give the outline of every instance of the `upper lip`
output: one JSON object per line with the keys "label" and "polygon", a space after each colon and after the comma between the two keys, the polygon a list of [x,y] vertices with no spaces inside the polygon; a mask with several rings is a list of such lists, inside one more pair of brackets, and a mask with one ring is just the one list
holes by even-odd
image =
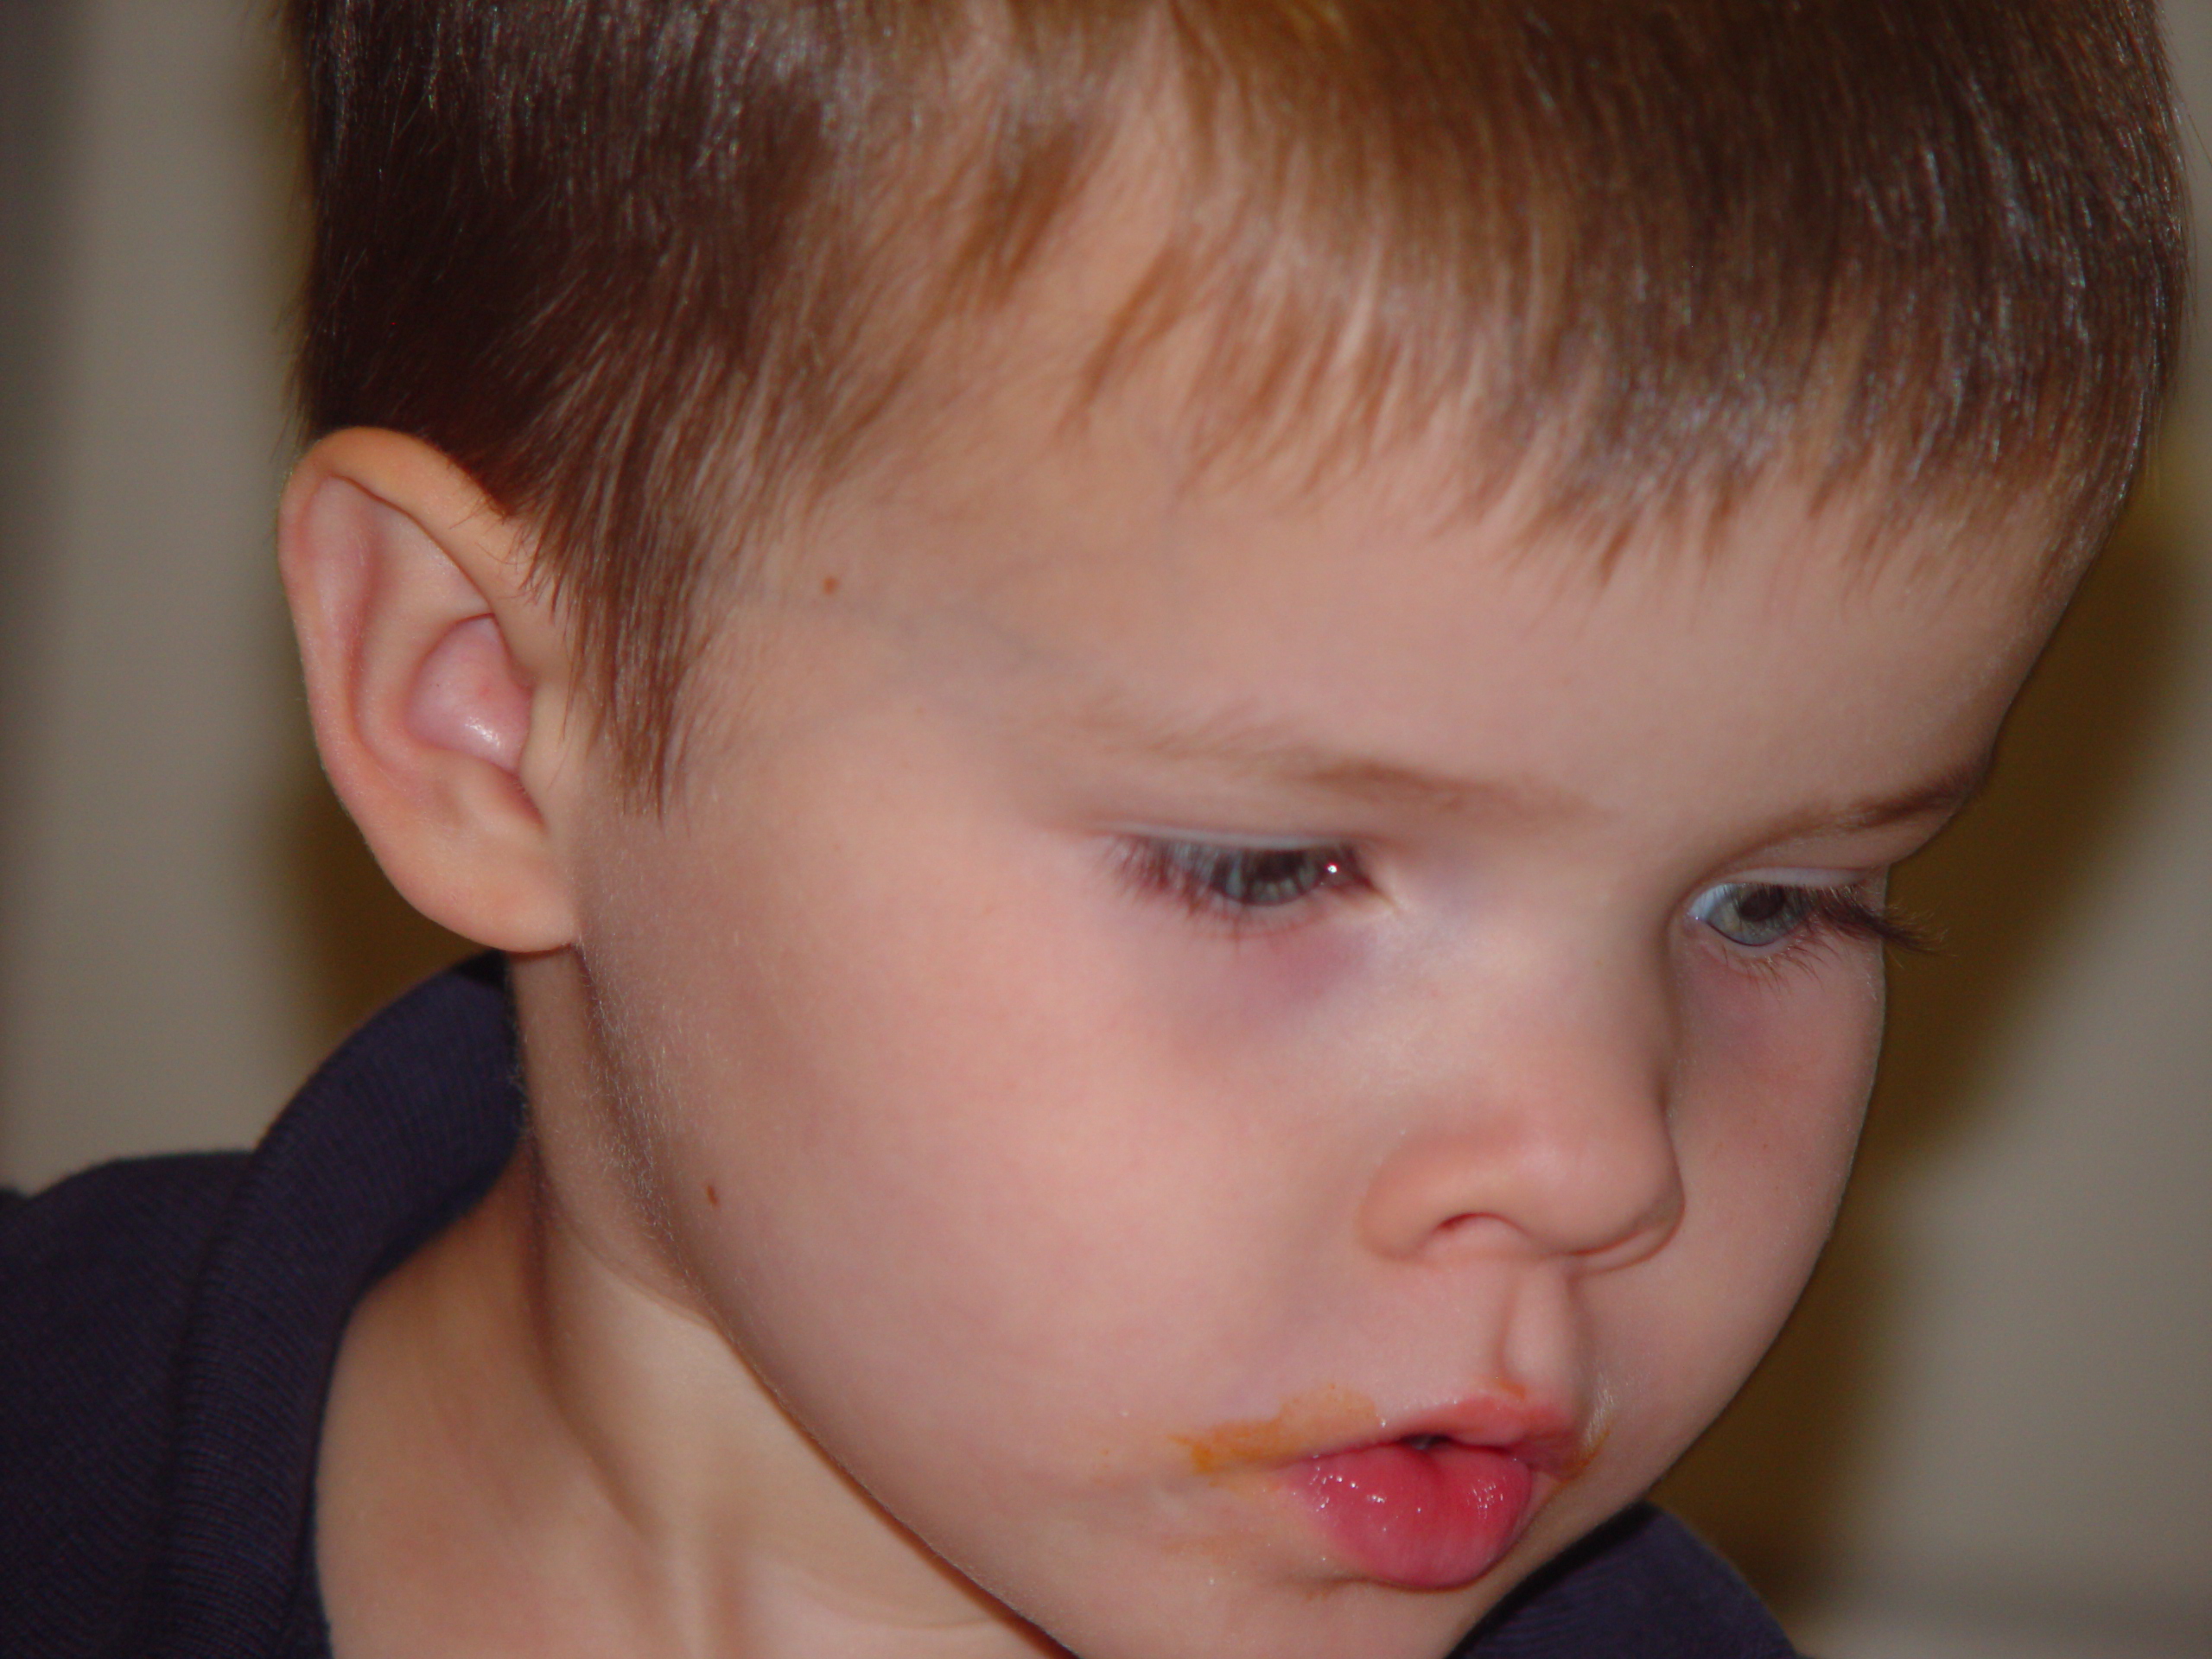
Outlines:
{"label": "upper lip", "polygon": [[1564,1409],[1541,1402],[1494,1395],[1473,1395],[1436,1408],[1390,1416],[1378,1429],[1308,1453],[1307,1457],[1324,1457],[1410,1440],[1446,1440],[1503,1452],[1540,1471],[1565,1478],[1587,1460],[1573,1416]]}
{"label": "upper lip", "polygon": [[1509,1385],[1481,1386],[1454,1400],[1420,1405],[1379,1406],[1373,1396],[1347,1384],[1330,1384],[1290,1396],[1272,1417],[1222,1421],[1197,1434],[1173,1438],[1187,1451],[1194,1472],[1210,1476],[1240,1468],[1281,1467],[1407,1441],[1432,1439],[1488,1449],[1516,1458],[1538,1471],[1569,1478],[1585,1465],[1604,1431],[1593,1428],[1557,1394]]}

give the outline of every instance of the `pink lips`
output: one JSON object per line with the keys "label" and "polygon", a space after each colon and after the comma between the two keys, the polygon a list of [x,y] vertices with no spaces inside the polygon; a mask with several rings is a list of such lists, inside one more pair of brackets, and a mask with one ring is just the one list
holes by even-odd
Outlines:
{"label": "pink lips", "polygon": [[1469,1584],[1491,1569],[1518,1539],[1530,1510],[1535,1476],[1529,1464],[1510,1449],[1465,1444],[1446,1438],[1415,1436],[1305,1459],[1290,1471],[1293,1493],[1313,1510],[1332,1541],[1358,1569],[1382,1582],[1412,1589],[1444,1589]]}

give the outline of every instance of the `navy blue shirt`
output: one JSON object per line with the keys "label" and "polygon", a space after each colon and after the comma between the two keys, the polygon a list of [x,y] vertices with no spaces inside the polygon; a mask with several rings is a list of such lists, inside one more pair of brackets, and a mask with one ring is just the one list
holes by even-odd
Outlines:
{"label": "navy blue shirt", "polygon": [[[90,1170],[32,1199],[0,1193],[0,1653],[10,1659],[328,1659],[329,1645],[313,1565],[313,1484],[321,1418],[339,1342],[353,1307],[371,1284],[480,1197],[512,1155],[523,1120],[509,1007],[499,961],[487,957],[429,981],[365,1026],[311,1079],[254,1152],[129,1160]],[[1460,1647],[1458,1659],[1793,1659],[1784,1636],[1739,1579],[1666,1515],[1639,1505],[1527,1582]]]}

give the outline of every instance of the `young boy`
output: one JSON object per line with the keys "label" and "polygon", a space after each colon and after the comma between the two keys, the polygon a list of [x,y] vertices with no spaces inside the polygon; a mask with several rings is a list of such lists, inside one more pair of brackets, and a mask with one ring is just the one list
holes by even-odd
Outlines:
{"label": "young boy", "polygon": [[283,505],[281,548],[325,764],[391,878],[426,914],[504,954],[431,982],[370,1025],[311,1083],[256,1153],[99,1169],[0,1217],[0,1647],[11,1655],[1080,1656],[1090,1659],[1781,1655],[1789,1644],[1737,1580],[1639,1497],[1720,1410],[1775,1334],[1818,1254],[1848,1166],[1880,1027],[1885,880],[1972,792],[2012,695],[2136,473],[2173,351],[2183,259],[2167,97],[2148,4],[2120,0],[294,0],[316,207],[302,387],[315,437]]}

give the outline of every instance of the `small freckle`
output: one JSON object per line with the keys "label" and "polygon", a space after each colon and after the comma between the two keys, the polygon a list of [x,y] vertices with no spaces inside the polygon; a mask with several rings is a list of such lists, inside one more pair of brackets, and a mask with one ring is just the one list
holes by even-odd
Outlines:
{"label": "small freckle", "polygon": [[710,1207],[719,1207],[719,1194],[715,1184],[709,1182],[705,1185],[705,1196]]}
{"label": "small freckle", "polygon": [[825,596],[834,596],[839,592],[841,586],[841,579],[834,575],[823,578],[822,591]]}

